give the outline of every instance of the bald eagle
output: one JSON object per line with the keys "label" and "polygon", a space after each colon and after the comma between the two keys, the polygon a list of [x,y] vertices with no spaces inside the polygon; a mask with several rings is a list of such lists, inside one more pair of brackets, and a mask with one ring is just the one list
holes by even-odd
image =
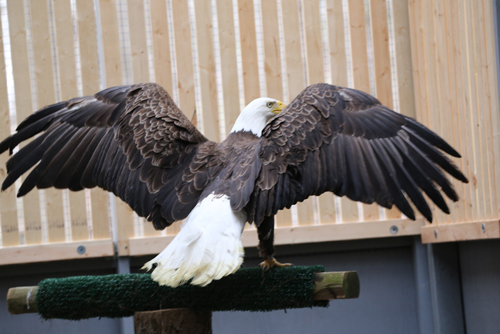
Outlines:
{"label": "bald eagle", "polygon": [[392,111],[370,95],[357,90],[324,84],[310,85],[287,106],[273,98],[258,98],[244,108],[226,139],[220,143],[207,140],[186,117],[163,88],[153,83],[108,88],[92,96],[76,98],[42,108],[20,123],[15,134],[0,142],[0,153],[13,149],[21,142],[32,137],[36,137],[7,161],[8,174],[2,186],[3,191],[24,173],[36,165],[19,188],[18,196],[23,196],[35,187],[44,188],[52,187],[76,191],[97,186],[112,192],[126,202],[139,216],[144,217],[160,230],[179,220],[186,219],[181,231],[161,253],[144,265],[148,270],[153,268],[152,277],[160,284],[174,287],[187,282],[202,286],[235,272],[243,262],[243,250],[240,237],[246,222],[256,224],[259,240],[259,248],[265,268],[284,265],[273,259],[274,216],[277,212],[309,197],[329,191],[368,204],[375,202],[386,208],[395,206],[411,219],[416,219],[410,200],[428,221],[432,221],[432,212],[423,196],[422,191],[446,214],[449,210],[440,190],[454,202],[459,199],[444,172],[467,184],[467,179],[443,153],[459,158],[460,154],[436,134],[413,119]]}

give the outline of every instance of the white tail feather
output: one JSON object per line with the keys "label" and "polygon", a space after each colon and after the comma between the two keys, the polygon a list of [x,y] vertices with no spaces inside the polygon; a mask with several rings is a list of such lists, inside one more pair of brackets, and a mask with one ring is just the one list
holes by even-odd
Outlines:
{"label": "white tail feather", "polygon": [[174,287],[181,285],[192,279],[191,284],[203,286],[235,272],[242,265],[244,253],[240,237],[247,218],[245,212],[235,212],[231,209],[228,197],[211,194],[198,204],[187,218],[181,230],[168,246],[157,256],[152,260],[146,263],[143,268],[150,270],[156,263],[156,267],[152,273],[152,279],[163,285]]}

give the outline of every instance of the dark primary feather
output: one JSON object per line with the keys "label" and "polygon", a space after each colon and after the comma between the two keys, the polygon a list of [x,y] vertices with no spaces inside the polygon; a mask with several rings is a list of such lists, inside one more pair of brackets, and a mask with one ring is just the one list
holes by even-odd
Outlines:
{"label": "dark primary feather", "polygon": [[[450,213],[438,187],[454,202],[459,198],[445,175],[446,172],[466,184],[468,180],[444,154],[461,157],[452,147],[436,134],[414,120],[390,110],[373,97],[361,91],[324,84],[317,84],[308,87],[293,100],[287,108],[269,122],[263,130],[260,157],[262,161],[270,161],[262,170],[247,204],[249,220],[260,224],[265,217],[306,198],[327,191],[369,204],[375,202],[387,208],[395,205],[407,216],[414,219],[415,215],[410,204],[411,201],[427,220],[432,221],[432,213],[423,196],[422,191],[444,212]],[[295,182],[296,186],[284,196],[283,185]],[[273,203],[270,211],[267,203]]]}

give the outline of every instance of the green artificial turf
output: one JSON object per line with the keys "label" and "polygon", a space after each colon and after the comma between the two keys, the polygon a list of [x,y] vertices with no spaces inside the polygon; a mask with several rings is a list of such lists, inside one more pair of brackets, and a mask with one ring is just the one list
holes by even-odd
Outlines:
{"label": "green artificial turf", "polygon": [[313,307],[328,307],[328,301],[313,301],[312,296],[314,272],[325,272],[324,266],[294,266],[283,268],[274,268],[264,273],[261,268],[242,268],[234,274],[213,282],[204,288],[187,284],[176,288],[160,286],[152,280],[149,274],[120,274],[101,276],[81,276],[58,279],[47,279],[40,282],[36,298],[39,312],[44,319],[56,318],[76,320],[97,317],[124,317],[133,315],[137,311],[148,311],[173,308],[190,308],[196,310],[227,311],[268,311],[282,309]]}

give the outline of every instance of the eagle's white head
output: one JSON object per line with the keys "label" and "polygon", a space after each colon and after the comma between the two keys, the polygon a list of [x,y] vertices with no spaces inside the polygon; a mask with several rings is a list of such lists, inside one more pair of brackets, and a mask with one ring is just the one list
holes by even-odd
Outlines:
{"label": "eagle's white head", "polygon": [[249,131],[259,137],[260,137],[263,129],[268,121],[274,116],[282,111],[286,106],[285,104],[278,100],[266,97],[262,97],[254,100],[250,103],[242,110],[233,127],[231,132],[244,131]]}

